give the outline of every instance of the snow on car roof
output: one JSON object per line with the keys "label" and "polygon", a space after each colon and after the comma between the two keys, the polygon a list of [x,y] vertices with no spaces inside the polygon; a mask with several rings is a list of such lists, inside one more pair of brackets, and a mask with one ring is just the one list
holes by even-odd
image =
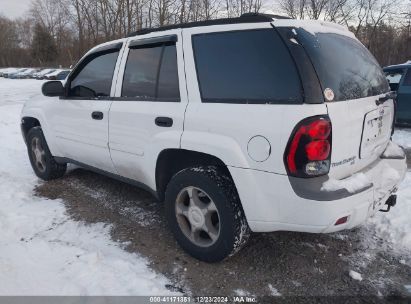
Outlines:
{"label": "snow on car roof", "polygon": [[318,33],[333,33],[342,35],[350,37],[356,39],[355,35],[350,31],[345,26],[330,22],[315,20],[308,20],[286,19],[277,19],[272,22],[276,27],[292,27],[301,28],[305,30],[314,35]]}

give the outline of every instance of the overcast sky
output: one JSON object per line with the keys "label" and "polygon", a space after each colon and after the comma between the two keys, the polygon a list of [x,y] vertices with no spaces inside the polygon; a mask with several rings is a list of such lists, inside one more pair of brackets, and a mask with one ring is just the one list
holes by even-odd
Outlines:
{"label": "overcast sky", "polygon": [[29,9],[31,1],[32,0],[0,0],[0,14],[5,16],[9,18],[14,18],[23,16]]}

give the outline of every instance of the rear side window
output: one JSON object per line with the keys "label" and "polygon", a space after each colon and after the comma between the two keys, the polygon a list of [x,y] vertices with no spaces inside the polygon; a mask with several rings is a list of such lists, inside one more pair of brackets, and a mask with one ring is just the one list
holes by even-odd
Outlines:
{"label": "rear side window", "polygon": [[71,97],[75,97],[92,98],[102,96],[109,96],[110,94],[113,76],[114,71],[119,52],[115,51],[116,52],[105,53],[92,56],[86,64],[71,81],[69,95]]}
{"label": "rear side window", "polygon": [[177,68],[177,60],[176,49],[175,45],[169,45],[164,47],[163,56],[161,65],[159,73],[158,86],[158,91],[157,98],[161,100],[162,99],[178,100],[180,98],[179,89],[178,75]]}
{"label": "rear side window", "polygon": [[135,48],[131,48],[128,57],[124,74],[122,92],[122,97],[145,101],[180,101],[176,48],[175,44],[164,44],[162,45],[141,47]]}
{"label": "rear side window", "polygon": [[302,103],[302,89],[298,73],[288,50],[274,29],[236,31],[194,35],[192,39],[195,60],[202,102],[229,103]]}
{"label": "rear side window", "polygon": [[334,97],[333,101],[341,101],[362,98],[381,94],[389,91],[388,82],[380,66],[376,60],[372,55],[360,42],[353,38],[333,33],[311,33],[301,28],[296,29],[298,41],[303,44],[313,63],[319,77],[323,90],[327,89],[332,89],[334,93]]}
{"label": "rear side window", "polygon": [[397,84],[397,86],[400,82],[404,73],[404,71],[400,69],[401,70],[389,70],[385,72],[386,76],[387,79],[390,84]]}

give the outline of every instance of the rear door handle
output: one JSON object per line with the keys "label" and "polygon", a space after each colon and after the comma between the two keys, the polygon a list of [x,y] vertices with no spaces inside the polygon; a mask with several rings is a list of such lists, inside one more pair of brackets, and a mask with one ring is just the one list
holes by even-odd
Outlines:
{"label": "rear door handle", "polygon": [[94,112],[93,111],[91,115],[92,119],[97,120],[102,120],[104,116],[105,115],[101,112],[97,111]]}
{"label": "rear door handle", "polygon": [[155,123],[157,126],[164,127],[171,127],[173,124],[173,119],[168,117],[158,117],[156,118],[155,119]]}

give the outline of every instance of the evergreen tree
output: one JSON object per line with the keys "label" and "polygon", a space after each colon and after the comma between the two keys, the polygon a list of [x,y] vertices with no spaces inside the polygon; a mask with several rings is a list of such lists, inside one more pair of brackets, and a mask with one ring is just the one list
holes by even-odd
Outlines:
{"label": "evergreen tree", "polygon": [[31,56],[33,57],[33,61],[39,64],[39,66],[45,66],[46,64],[50,64],[54,63],[57,57],[57,49],[55,41],[53,37],[41,24],[37,23],[34,27],[33,33],[33,37],[31,47]]}

